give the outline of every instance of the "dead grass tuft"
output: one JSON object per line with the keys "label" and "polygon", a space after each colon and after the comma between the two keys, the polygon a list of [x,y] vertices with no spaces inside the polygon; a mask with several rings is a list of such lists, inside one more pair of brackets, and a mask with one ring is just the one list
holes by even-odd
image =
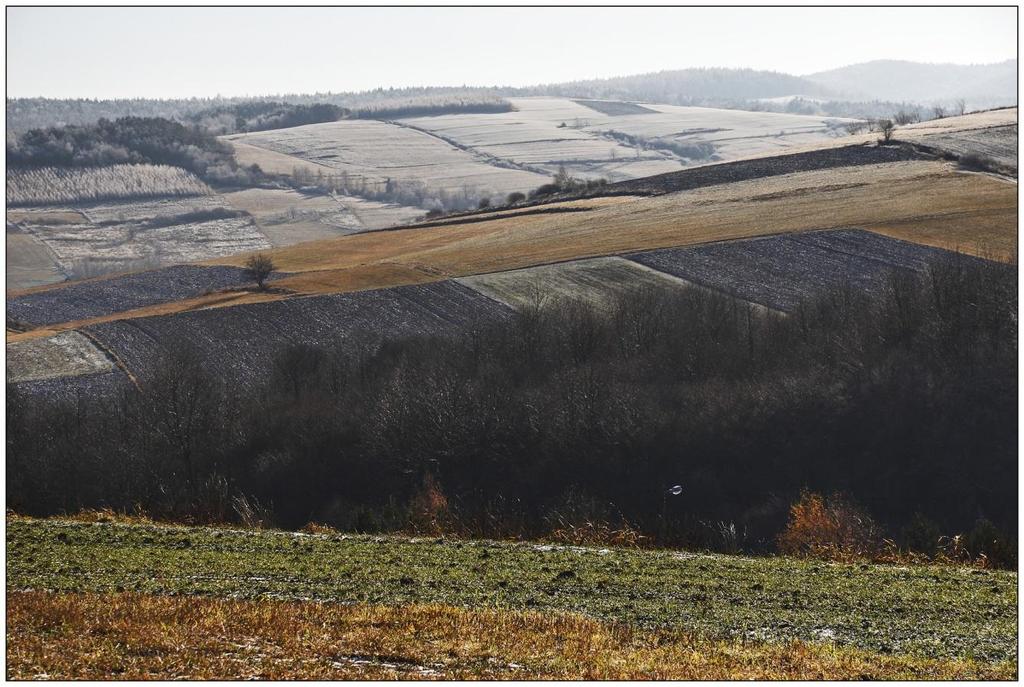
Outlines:
{"label": "dead grass tuft", "polygon": [[248,601],[195,597],[166,597],[131,594],[62,594],[28,592],[7,594],[7,679],[411,679],[638,679],[1012,679],[1017,673],[1015,664],[985,665],[970,661],[943,661],[879,654],[797,642],[774,644],[744,641],[708,641],[678,632],[640,630],[566,614],[542,614],[501,610],[469,610],[437,605],[394,607],[275,601]]}

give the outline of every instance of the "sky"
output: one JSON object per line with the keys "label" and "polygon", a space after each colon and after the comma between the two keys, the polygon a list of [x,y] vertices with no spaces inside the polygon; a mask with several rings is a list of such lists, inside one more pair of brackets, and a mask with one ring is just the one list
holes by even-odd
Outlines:
{"label": "sky", "polygon": [[874,59],[900,59],[936,63],[981,64],[1017,57],[1017,16],[1015,7],[807,8],[309,8],[231,7],[207,8],[112,7],[8,8],[7,13],[7,97],[169,98],[358,91],[376,88],[433,85],[520,86],[693,67],[749,67],[802,75]]}

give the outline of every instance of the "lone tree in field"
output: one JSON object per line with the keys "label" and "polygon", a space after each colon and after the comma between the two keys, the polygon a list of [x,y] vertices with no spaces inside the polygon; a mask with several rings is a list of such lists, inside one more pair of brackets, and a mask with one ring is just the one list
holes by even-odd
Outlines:
{"label": "lone tree in field", "polygon": [[882,142],[889,142],[892,140],[895,128],[895,125],[892,120],[886,119],[879,122],[879,129],[882,134]]}
{"label": "lone tree in field", "polygon": [[249,278],[255,281],[259,290],[266,290],[266,280],[276,268],[276,267],[271,257],[262,253],[256,253],[248,258],[245,264],[246,273]]}

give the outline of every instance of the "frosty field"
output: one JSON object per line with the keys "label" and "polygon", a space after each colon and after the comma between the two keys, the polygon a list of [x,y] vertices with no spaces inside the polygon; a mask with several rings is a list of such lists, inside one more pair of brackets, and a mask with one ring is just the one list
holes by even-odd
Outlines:
{"label": "frosty field", "polygon": [[552,264],[518,270],[476,275],[456,280],[515,309],[568,300],[577,300],[599,308],[604,307],[616,297],[643,286],[659,289],[683,288],[683,283],[666,275],[618,257],[606,257]]}
{"label": "frosty field", "polygon": [[[657,138],[679,143],[711,142],[715,147],[715,161],[724,161],[763,154],[776,154],[791,146],[812,144],[839,135],[839,126],[847,120],[791,115],[644,104],[639,114],[620,103],[536,97],[511,99],[518,111],[488,115],[458,115],[402,120],[407,123],[452,140],[460,145],[553,174],[561,164],[572,173],[590,177],[603,176],[616,181],[672,171],[701,161],[687,160],[667,151],[651,147],[641,149],[610,139],[604,132],[615,131],[652,139]],[[607,114],[595,108],[622,114]]]}
{"label": "frosty field", "polygon": [[78,332],[68,331],[50,337],[14,343],[7,346],[6,375],[8,383],[26,382],[107,372],[111,370],[113,366],[110,360],[85,336]]}
{"label": "frosty field", "polygon": [[136,165],[125,164],[106,167],[64,168],[46,168],[8,171],[6,178],[6,195],[8,205],[37,205],[165,196],[191,196],[209,194],[209,188],[194,175],[180,168],[163,165]]}
{"label": "frosty field", "polygon": [[418,182],[433,190],[458,191],[469,189],[478,194],[505,193],[512,191],[527,191],[544,183],[546,178],[535,173],[490,165],[482,157],[455,147],[433,136],[410,128],[373,120],[346,120],[342,121],[227,137],[230,141],[263,148],[324,166],[326,174],[347,175],[351,183],[365,183],[375,188],[383,188],[389,179],[400,182]]}

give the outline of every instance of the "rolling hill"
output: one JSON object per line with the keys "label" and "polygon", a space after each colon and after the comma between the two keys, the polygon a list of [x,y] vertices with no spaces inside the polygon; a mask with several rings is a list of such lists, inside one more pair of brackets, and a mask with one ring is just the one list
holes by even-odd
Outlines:
{"label": "rolling hill", "polygon": [[[295,338],[324,344],[352,337],[376,340],[466,325],[474,317],[499,321],[527,301],[533,288],[552,296],[569,290],[596,303],[618,290],[651,280],[668,288],[697,286],[780,312],[792,311],[801,300],[845,282],[870,287],[890,269],[915,270],[946,251],[960,251],[987,259],[1014,261],[1016,253],[1016,185],[1013,179],[961,170],[951,152],[920,145],[930,141],[967,150],[980,144],[1010,146],[1006,118],[1016,116],[1004,110],[900,129],[911,145],[828,145],[788,155],[757,157],[608,185],[595,197],[547,202],[522,209],[494,209],[417,225],[302,243],[269,251],[279,271],[267,293],[251,290],[242,271],[245,255],[217,258],[193,267],[179,267],[7,293],[9,377],[29,390],[58,394],[96,384],[106,390],[143,375],[159,358],[160,341],[186,333],[215,361],[218,350],[248,351],[230,369],[240,383],[256,374],[261,365]],[[282,338],[262,337],[263,344],[250,351],[251,323],[270,319]],[[67,365],[51,375],[39,375],[33,355],[56,361],[67,350]],[[71,330],[85,334],[70,347],[55,337]],[[105,352],[116,366],[91,364],[104,358],[86,350],[92,345]],[[788,264],[775,264],[781,254],[802,257]],[[371,314],[382,308],[395,316],[382,319]],[[587,262],[592,258],[612,259],[610,263]]]}
{"label": "rolling hill", "polygon": [[804,78],[836,96],[851,99],[874,99],[898,102],[913,101],[922,103],[939,102],[946,103],[962,98],[968,101],[972,108],[1015,105],[1017,89],[1017,60],[981,65],[929,64],[895,60],[877,60],[808,75]]}

